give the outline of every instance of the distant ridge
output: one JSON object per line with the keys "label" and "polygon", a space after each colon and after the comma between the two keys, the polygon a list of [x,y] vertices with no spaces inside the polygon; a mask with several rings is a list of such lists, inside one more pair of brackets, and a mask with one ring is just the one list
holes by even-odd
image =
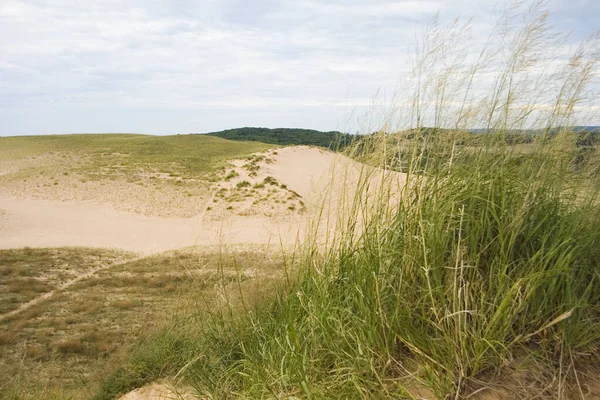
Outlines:
{"label": "distant ridge", "polygon": [[[600,132],[600,126],[572,126],[571,128],[574,132],[581,133],[595,133]],[[541,129],[527,129],[523,130],[512,130],[508,133],[521,134],[538,134],[543,133],[547,130]],[[486,133],[490,130],[486,129],[467,129],[471,133]],[[557,131],[562,128],[557,127],[550,130]]]}
{"label": "distant ridge", "polygon": [[[235,141],[250,141],[282,145],[310,145],[333,149],[342,149],[358,140],[363,139],[370,135],[354,135],[337,131],[325,131],[297,128],[285,128],[244,127],[206,133],[204,135],[212,136]],[[600,142],[600,126],[572,126],[572,131],[582,136],[577,141],[577,146],[587,146]],[[506,132],[514,143],[532,141],[536,135],[542,134],[547,131],[540,129],[529,129],[527,130],[513,130]],[[439,133],[450,130],[439,128],[421,128],[426,134]],[[466,132],[477,135],[490,132],[486,129],[467,129]],[[552,133],[558,132],[559,128],[553,128]]]}
{"label": "distant ridge", "polygon": [[[569,129],[577,135],[576,143],[578,147],[593,146],[600,143],[600,126],[573,126],[567,129]],[[519,142],[530,142],[538,135],[546,133],[547,131],[543,129],[529,129],[525,130],[512,130],[507,133],[511,136],[511,140],[516,143]],[[489,131],[485,129],[470,129],[469,132],[473,134],[484,134]],[[553,135],[559,132],[563,128],[557,127],[550,130],[550,135]]]}
{"label": "distant ridge", "polygon": [[230,140],[243,141],[254,141],[271,144],[288,145],[311,145],[334,149],[346,147],[355,139],[355,136],[337,131],[323,131],[307,129],[293,128],[275,128],[275,129],[260,127],[243,127],[234,129],[205,133],[207,135],[214,136]]}

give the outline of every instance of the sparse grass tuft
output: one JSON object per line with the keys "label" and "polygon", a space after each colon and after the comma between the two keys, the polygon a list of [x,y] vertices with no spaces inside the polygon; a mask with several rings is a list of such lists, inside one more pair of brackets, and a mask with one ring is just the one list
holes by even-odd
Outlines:
{"label": "sparse grass tuft", "polygon": [[231,170],[225,177],[225,181],[228,181],[239,176],[239,172],[238,174],[235,170]]}
{"label": "sparse grass tuft", "polygon": [[270,176],[268,176],[264,178],[263,183],[266,184],[274,186],[279,186],[279,185],[278,181],[274,178]]}
{"label": "sparse grass tuft", "polygon": [[236,188],[240,189],[243,188],[252,186],[252,185],[249,181],[243,180],[245,181],[241,181],[236,184]]}

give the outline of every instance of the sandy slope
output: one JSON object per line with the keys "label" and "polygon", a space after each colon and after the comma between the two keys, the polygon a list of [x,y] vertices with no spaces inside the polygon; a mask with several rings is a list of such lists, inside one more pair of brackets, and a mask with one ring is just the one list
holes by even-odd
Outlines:
{"label": "sandy slope", "polygon": [[289,147],[279,150],[274,163],[265,166],[266,173],[273,176],[278,180],[285,183],[293,190],[299,194],[305,199],[321,191],[329,183],[329,179],[333,168],[342,164],[353,163],[346,158],[324,150],[302,146],[296,147]]}
{"label": "sandy slope", "polygon": [[[194,245],[211,245],[223,243],[262,243],[273,242],[294,243],[298,234],[329,184],[334,166],[356,164],[343,157],[327,151],[308,147],[290,147],[279,150],[270,156],[269,163],[262,163],[258,177],[249,178],[240,167],[241,176],[235,180],[222,184],[234,187],[242,179],[258,182],[266,176],[272,176],[287,187],[283,194],[295,193],[313,206],[306,213],[284,212],[282,207],[274,208],[272,198],[261,202],[231,203],[238,209],[246,204],[245,212],[205,211],[191,218],[168,218],[135,214],[117,210],[106,202],[70,202],[27,198],[27,193],[20,193],[20,198],[0,197],[0,248],[71,246],[82,246],[118,248],[148,254]],[[212,209],[210,199],[202,209]],[[283,189],[271,189],[274,196]],[[248,191],[247,196],[252,197]]]}

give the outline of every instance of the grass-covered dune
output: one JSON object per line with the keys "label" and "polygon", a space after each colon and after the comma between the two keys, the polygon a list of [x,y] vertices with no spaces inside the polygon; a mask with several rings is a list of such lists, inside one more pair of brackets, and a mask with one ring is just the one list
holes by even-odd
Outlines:
{"label": "grass-covered dune", "polygon": [[230,140],[255,141],[266,143],[282,145],[311,145],[323,147],[335,150],[340,148],[344,148],[353,142],[355,136],[349,134],[336,131],[321,131],[308,129],[290,128],[278,128],[274,129],[259,127],[245,127],[215,132],[206,133],[206,135],[219,137]]}
{"label": "grass-covered dune", "polygon": [[[271,395],[322,398],[398,398],[416,396],[420,389],[431,398],[462,398],[475,393],[494,393],[502,398],[580,398],[598,378],[600,342],[600,227],[599,189],[579,173],[573,173],[561,150],[546,150],[524,157],[482,150],[476,155],[458,152],[430,160],[425,173],[412,175],[402,201],[391,205],[384,191],[376,204],[357,203],[355,212],[330,251],[317,258],[314,247],[307,257],[300,282],[270,310],[251,319],[245,331],[231,330],[226,340],[232,352],[211,366],[220,371],[206,376],[199,372],[200,393],[243,393],[242,397],[261,398]],[[352,227],[360,220],[367,226],[358,236]],[[431,143],[439,152],[448,148]]]}
{"label": "grass-covered dune", "polygon": [[[259,298],[235,283],[229,287],[238,300],[207,310],[200,309],[165,325],[155,336],[139,345],[124,363],[106,376],[96,399],[107,399],[152,380],[176,376],[192,386],[199,398],[249,398],[530,399],[595,399],[600,393],[600,183],[588,164],[573,164],[578,151],[575,137],[569,131],[543,141],[526,153],[516,149],[499,131],[478,148],[456,145],[446,136],[425,135],[411,142],[412,157],[406,168],[406,183],[397,180],[399,174],[366,168],[351,200],[325,247],[310,240],[290,258],[284,258],[282,269],[295,271],[282,285],[262,292]],[[382,164],[387,166],[390,138],[382,136],[370,144],[369,164],[379,156]],[[381,174],[379,187],[371,187],[371,173]],[[402,197],[390,194],[401,184]]]}
{"label": "grass-covered dune", "polygon": [[157,136],[134,134],[73,134],[63,135],[8,137],[0,137],[0,159],[7,161],[21,158],[38,156],[48,153],[71,153],[92,158],[85,165],[91,171],[106,168],[114,168],[116,164],[127,172],[141,168],[153,168],[164,173],[176,173],[191,176],[206,175],[222,167],[224,162],[273,147],[263,143],[231,141],[209,136],[191,135]]}
{"label": "grass-covered dune", "polygon": [[232,168],[231,160],[249,157],[254,153],[278,147],[272,144],[253,142],[232,141],[215,137],[195,135],[158,136],[126,134],[73,134],[67,135],[8,137],[0,138],[0,196],[11,198],[30,198],[54,201],[90,201],[107,205],[121,211],[152,216],[173,217],[190,217],[202,213],[207,207],[213,193],[222,179],[226,168]]}

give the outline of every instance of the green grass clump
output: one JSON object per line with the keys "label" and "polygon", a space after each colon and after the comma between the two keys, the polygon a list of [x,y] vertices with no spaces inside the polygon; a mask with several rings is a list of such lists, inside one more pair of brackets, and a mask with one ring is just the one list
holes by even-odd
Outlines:
{"label": "green grass clump", "polygon": [[239,176],[239,173],[234,170],[232,170],[224,177],[225,181],[228,181],[234,178]]}
{"label": "green grass clump", "polygon": [[277,180],[274,177],[268,176],[263,179],[263,183],[266,184],[274,186],[279,186],[279,184]]}
{"label": "green grass clump", "polygon": [[[202,374],[196,377],[201,394],[229,391],[254,399],[273,395],[327,398],[397,397],[423,385],[441,398],[466,396],[484,387],[481,382],[499,371],[519,369],[521,362],[538,371],[545,387],[534,387],[525,397],[579,381],[578,366],[596,366],[600,351],[600,197],[597,185],[593,191],[571,167],[563,152],[545,148],[530,156],[516,156],[496,148],[493,156],[484,149],[476,156],[454,154],[452,163],[446,158],[430,159],[426,174],[411,175],[400,200],[391,202],[385,190],[372,202],[358,200],[331,248],[321,254],[316,247],[307,248],[301,278],[297,286],[275,301],[271,309],[251,318],[244,330],[228,327],[235,359],[211,365],[224,377],[211,384]],[[367,178],[355,199],[364,199]],[[439,143],[430,143],[441,155],[446,153]],[[365,227],[359,232],[353,228],[360,223]],[[508,378],[507,386],[517,384]],[[556,377],[556,371],[568,371]]]}
{"label": "green grass clump", "polygon": [[253,185],[248,181],[244,180],[245,181],[241,181],[236,184],[236,188],[241,189],[239,188],[249,187]]}

